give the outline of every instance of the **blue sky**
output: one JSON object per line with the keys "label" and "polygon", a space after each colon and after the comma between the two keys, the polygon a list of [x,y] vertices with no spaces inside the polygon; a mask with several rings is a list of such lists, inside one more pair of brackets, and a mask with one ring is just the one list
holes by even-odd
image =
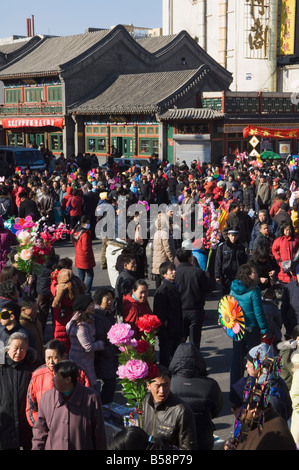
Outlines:
{"label": "blue sky", "polygon": [[0,38],[12,36],[13,34],[26,36],[26,18],[30,18],[34,14],[35,30],[35,34],[66,35],[79,34],[84,32],[87,27],[108,28],[113,25],[122,24],[131,24],[147,28],[162,27],[162,0],[55,0],[13,0],[12,4],[9,0],[5,0],[1,6],[0,25]]}

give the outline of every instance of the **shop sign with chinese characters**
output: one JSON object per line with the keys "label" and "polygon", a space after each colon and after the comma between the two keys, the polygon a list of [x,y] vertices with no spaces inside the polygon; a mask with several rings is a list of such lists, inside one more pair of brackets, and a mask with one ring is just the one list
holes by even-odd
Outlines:
{"label": "shop sign with chinese characters", "polygon": [[247,8],[247,32],[248,36],[247,41],[249,48],[249,53],[251,57],[260,58],[268,58],[269,28],[269,16],[270,0],[246,0],[245,5]]}
{"label": "shop sign with chinese characters", "polygon": [[295,31],[296,9],[296,0],[282,0],[281,4],[280,25],[280,44],[279,55],[290,55],[294,54],[295,36]]}

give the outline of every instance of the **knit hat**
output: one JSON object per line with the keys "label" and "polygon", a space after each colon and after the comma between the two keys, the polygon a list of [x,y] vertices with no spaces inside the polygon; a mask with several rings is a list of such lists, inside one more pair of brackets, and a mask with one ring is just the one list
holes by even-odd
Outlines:
{"label": "knit hat", "polygon": [[254,347],[248,352],[247,359],[251,362],[253,363],[256,358],[257,360],[257,358],[262,362],[266,357],[270,359],[274,359],[274,354],[272,346],[270,346],[265,343],[261,343],[260,345]]}
{"label": "knit hat", "polygon": [[90,304],[94,302],[93,298],[90,295],[86,294],[80,294],[75,300],[73,306],[73,310],[74,312],[79,311],[84,312]]}
{"label": "knit hat", "polygon": [[192,251],[193,250],[193,246],[191,240],[184,240],[182,243],[182,247],[183,249]]}

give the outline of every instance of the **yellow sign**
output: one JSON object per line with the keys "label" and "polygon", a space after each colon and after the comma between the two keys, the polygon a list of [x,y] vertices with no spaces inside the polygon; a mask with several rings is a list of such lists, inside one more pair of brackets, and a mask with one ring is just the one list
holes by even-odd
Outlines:
{"label": "yellow sign", "polygon": [[295,31],[296,9],[296,0],[282,0],[281,7],[280,40],[280,48],[279,55],[290,55],[294,54],[295,36]]}

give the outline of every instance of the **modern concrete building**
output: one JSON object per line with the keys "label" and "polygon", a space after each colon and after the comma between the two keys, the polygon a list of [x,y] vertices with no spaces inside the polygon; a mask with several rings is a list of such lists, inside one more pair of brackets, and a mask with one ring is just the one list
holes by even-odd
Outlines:
{"label": "modern concrete building", "polygon": [[163,0],[163,35],[176,34],[185,29],[199,44],[210,55],[225,68],[233,74],[233,81],[230,90],[240,92],[286,92],[299,90],[299,35],[294,33],[299,25],[299,0]]}

